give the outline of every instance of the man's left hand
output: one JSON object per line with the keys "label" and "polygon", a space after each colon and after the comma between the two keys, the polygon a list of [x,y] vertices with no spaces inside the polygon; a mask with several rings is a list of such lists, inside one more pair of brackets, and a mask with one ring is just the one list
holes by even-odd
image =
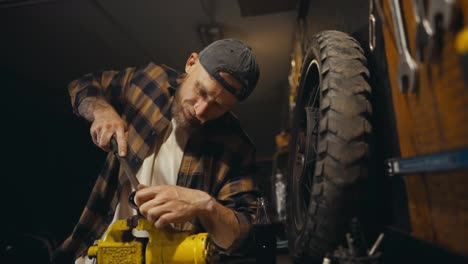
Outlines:
{"label": "man's left hand", "polygon": [[209,209],[214,199],[208,194],[203,191],[176,186],[167,185],[153,186],[148,187],[141,185],[135,196],[135,200],[139,208],[140,213],[147,218],[147,220],[157,228],[161,228],[170,223],[183,223],[191,220],[195,217]]}

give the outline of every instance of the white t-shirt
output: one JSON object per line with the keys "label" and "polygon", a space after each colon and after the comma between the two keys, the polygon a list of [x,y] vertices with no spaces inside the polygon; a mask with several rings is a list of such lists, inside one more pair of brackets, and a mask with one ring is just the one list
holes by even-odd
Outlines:
{"label": "white t-shirt", "polygon": [[[161,185],[176,185],[179,171],[184,151],[189,135],[187,131],[178,127],[174,118],[171,122],[164,136],[162,144],[155,144],[156,146],[152,154],[146,158],[144,160],[140,169],[136,175],[140,183],[150,186]],[[129,182],[122,189],[120,196],[119,202],[117,205],[112,223],[120,219],[125,219],[134,215],[137,213],[135,209],[131,208],[128,202],[128,198],[133,190]],[[76,259],[75,264],[91,264],[93,261],[86,257]],[[158,152],[158,145],[160,145]]]}

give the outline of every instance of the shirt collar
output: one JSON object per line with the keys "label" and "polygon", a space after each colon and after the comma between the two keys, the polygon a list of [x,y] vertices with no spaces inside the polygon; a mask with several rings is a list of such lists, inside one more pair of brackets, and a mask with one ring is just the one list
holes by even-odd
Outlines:
{"label": "shirt collar", "polygon": [[184,73],[181,73],[172,68],[164,64],[160,66],[164,69],[168,77],[168,82],[170,86],[169,89],[170,94],[173,95],[174,95],[176,90],[180,87],[180,85],[182,82],[185,75]]}

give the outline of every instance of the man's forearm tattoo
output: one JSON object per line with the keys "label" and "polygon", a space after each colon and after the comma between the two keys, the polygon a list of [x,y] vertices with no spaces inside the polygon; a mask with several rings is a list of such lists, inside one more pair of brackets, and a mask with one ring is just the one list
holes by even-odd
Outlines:
{"label": "man's forearm tattoo", "polygon": [[94,122],[94,111],[97,109],[102,108],[106,108],[110,106],[106,101],[100,98],[96,97],[89,97],[91,98],[86,98],[82,101],[78,107],[78,111],[81,116],[90,122]]}

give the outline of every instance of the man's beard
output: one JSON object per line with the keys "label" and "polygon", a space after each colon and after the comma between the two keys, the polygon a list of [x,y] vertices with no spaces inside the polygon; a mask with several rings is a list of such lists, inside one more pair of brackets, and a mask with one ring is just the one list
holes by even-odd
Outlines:
{"label": "man's beard", "polygon": [[177,126],[190,132],[195,130],[201,127],[201,122],[195,117],[195,113],[192,105],[185,103],[181,102],[180,96],[179,96],[177,91],[171,108],[172,116],[177,122]]}

